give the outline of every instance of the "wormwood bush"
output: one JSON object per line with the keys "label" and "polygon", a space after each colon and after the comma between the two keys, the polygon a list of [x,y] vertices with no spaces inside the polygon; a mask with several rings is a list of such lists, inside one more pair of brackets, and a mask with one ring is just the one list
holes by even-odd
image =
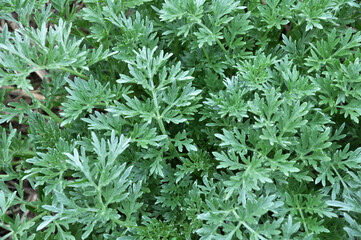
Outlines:
{"label": "wormwood bush", "polygon": [[[4,102],[12,88],[21,89],[34,100],[30,103],[20,101],[1,105],[0,176],[0,225],[7,239],[149,239],[361,239],[361,130],[359,123],[361,112],[361,8],[357,0],[268,0],[264,1],[208,0],[98,0],[73,1],[69,0],[0,0],[1,19],[6,20],[0,36],[0,99]],[[49,73],[37,86],[28,76],[39,70],[45,70]],[[36,200],[28,200],[24,185],[28,184],[37,194]],[[25,134],[15,128],[15,124],[29,126]],[[34,97],[32,89],[39,89],[44,100]],[[16,24],[17,28],[9,28],[8,23]]]}

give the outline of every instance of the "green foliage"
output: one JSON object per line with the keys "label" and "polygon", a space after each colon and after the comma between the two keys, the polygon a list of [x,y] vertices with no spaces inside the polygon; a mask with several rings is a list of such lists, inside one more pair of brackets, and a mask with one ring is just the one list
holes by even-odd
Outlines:
{"label": "green foliage", "polygon": [[[257,240],[274,239],[361,239],[361,148],[360,144],[361,94],[361,7],[357,0],[268,0],[264,1],[224,0],[134,0],[130,1],[96,0],[58,0],[48,1],[0,0],[0,87],[0,221],[1,239],[108,239],[119,240],[142,239],[253,239]],[[16,88],[32,101],[8,102],[8,98]],[[40,70],[46,70],[47,74],[41,81],[34,81],[33,74]],[[44,96],[43,101],[33,95],[34,89]]]}

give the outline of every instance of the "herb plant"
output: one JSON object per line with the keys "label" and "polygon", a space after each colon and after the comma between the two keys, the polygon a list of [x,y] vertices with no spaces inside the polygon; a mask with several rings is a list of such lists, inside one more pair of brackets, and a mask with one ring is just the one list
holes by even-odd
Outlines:
{"label": "herb plant", "polygon": [[[361,239],[361,233],[361,117],[361,7],[357,0],[268,0],[264,1],[208,0],[83,0],[0,0],[1,33],[0,38],[0,111],[0,223],[2,239],[112,239],[117,240],[140,239],[283,239]],[[7,101],[13,92],[24,94],[16,101]],[[40,70],[46,74],[37,76]]]}

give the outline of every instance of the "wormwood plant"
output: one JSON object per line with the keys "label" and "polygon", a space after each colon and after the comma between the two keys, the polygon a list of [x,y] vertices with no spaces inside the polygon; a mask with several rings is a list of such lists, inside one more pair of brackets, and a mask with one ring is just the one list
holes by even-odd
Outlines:
{"label": "wormwood plant", "polygon": [[[361,8],[357,0],[268,0],[264,1],[208,0],[86,0],[82,1],[60,0],[0,0],[0,16],[2,23],[0,39],[1,130],[0,151],[0,223],[2,239],[152,239],[361,239],[361,133],[359,125],[361,110]],[[31,101],[4,102],[15,89],[21,90]],[[41,85],[31,77],[36,72],[46,70]],[[34,96],[34,90],[39,90],[42,98]],[[28,199],[30,189],[36,198]]]}

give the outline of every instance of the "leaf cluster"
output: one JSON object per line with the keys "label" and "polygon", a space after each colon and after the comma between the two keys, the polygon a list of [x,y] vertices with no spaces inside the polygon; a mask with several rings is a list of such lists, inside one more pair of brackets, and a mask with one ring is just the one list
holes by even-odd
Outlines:
{"label": "leaf cluster", "polygon": [[[357,0],[276,0],[256,1],[234,0],[83,0],[57,0],[49,1],[0,0],[0,100],[0,225],[1,239],[108,239],[119,240],[142,239],[258,239],[359,239],[361,235],[361,154],[359,122],[361,118],[361,6]],[[19,89],[32,101],[7,102],[11,91]],[[35,82],[32,77],[37,71],[45,71],[47,75]],[[39,99],[33,94],[36,89],[44,98]],[[26,130],[20,131],[17,126],[26,126]]]}

